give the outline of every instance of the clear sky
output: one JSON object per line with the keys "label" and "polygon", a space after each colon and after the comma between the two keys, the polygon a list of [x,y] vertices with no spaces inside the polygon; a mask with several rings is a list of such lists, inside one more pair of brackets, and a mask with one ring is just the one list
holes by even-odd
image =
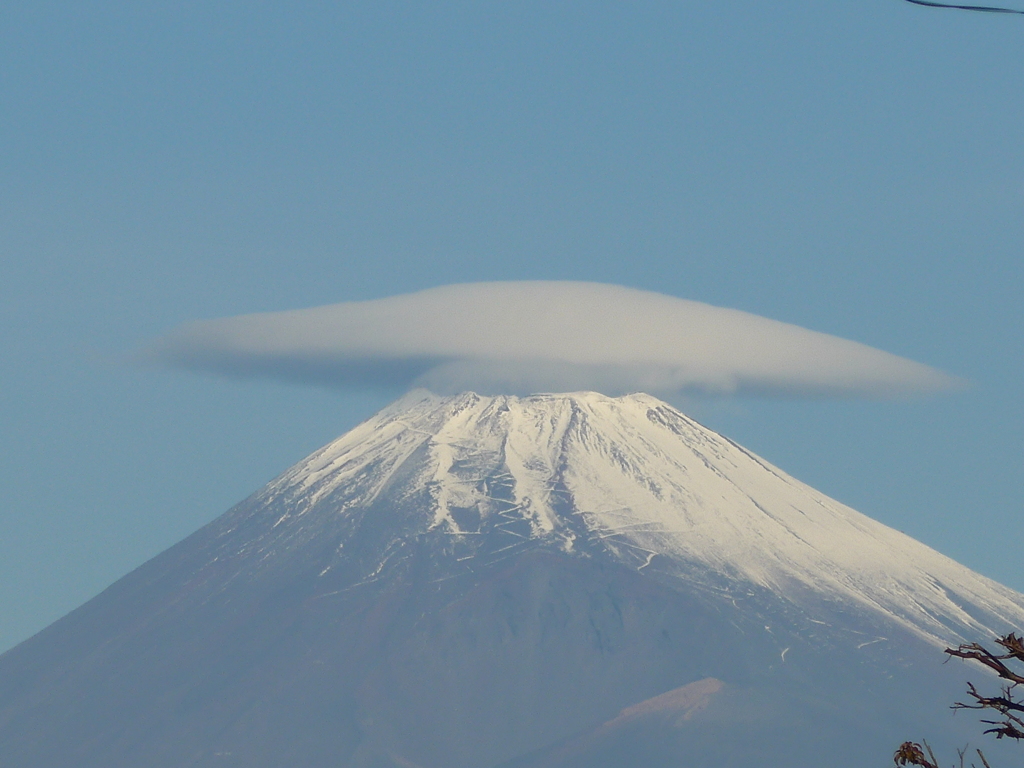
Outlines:
{"label": "clear sky", "polygon": [[1024,590],[1024,299],[1024,18],[921,8],[898,0],[579,3],[266,3],[50,3],[5,3],[0,23],[0,650],[30,635],[246,496],[279,472],[401,394],[382,391],[341,392],[133,367],[123,357],[188,320],[384,297],[453,282],[546,279],[608,282],[742,310],[858,341],[972,381],[966,392],[885,402],[754,398],[676,404],[809,484],[1016,589]]}

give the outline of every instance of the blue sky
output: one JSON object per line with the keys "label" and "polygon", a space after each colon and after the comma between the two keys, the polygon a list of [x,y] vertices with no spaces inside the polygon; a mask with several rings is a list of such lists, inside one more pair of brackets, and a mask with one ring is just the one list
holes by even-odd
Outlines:
{"label": "blue sky", "polygon": [[397,391],[341,392],[132,367],[123,357],[188,320],[377,298],[454,282],[534,279],[608,282],[742,310],[854,340],[931,365],[974,383],[966,392],[901,401],[756,399],[684,402],[687,411],[817,488],[1017,589],[1024,590],[1024,403],[1024,301],[1024,101],[1020,78],[1021,18],[920,8],[897,0],[827,3],[716,3],[301,3],[12,3],[0,18],[0,649],[26,638],[253,491],[283,469],[392,400]]}

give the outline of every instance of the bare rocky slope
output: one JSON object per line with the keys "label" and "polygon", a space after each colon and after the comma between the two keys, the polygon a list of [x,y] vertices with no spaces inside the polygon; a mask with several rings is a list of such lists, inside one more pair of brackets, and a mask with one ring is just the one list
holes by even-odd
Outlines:
{"label": "bare rocky slope", "polygon": [[0,767],[11,768],[164,766],[506,768],[649,766],[883,766],[900,740],[925,735],[958,746],[979,731],[972,718],[948,713],[967,672],[960,664],[942,665],[942,646],[1024,627],[1024,597],[809,488],[742,448],[646,394],[613,399],[592,393],[486,398],[469,393],[446,399],[415,391],[303,461],[218,519],[138,569],[51,627],[0,657]]}

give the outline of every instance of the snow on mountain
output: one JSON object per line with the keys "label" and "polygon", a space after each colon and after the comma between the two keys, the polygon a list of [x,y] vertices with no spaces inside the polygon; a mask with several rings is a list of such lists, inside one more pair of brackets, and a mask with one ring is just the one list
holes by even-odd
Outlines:
{"label": "snow on mountain", "polygon": [[[350,580],[352,585],[372,583],[404,559],[417,541],[432,546],[438,579],[482,568],[530,549],[553,550],[575,557],[608,559],[662,579],[680,579],[717,591],[767,590],[800,607],[812,622],[828,621],[823,606],[853,604],[883,624],[891,620],[938,646],[1024,626],[1024,599],[1018,594],[962,566],[926,546],[831,499],[653,397],[642,394],[613,398],[594,393],[483,397],[472,393],[443,398],[421,390],[413,392],[287,471],[222,523],[229,527],[258,524],[262,530],[247,543],[269,556],[331,533],[337,540],[336,554],[323,566],[322,577],[359,550],[360,571]],[[273,511],[274,520],[252,521],[252,509]]]}

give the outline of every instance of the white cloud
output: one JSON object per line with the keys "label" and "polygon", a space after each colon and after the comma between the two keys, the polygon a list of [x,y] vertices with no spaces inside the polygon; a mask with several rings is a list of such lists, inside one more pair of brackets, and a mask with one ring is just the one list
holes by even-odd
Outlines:
{"label": "white cloud", "polygon": [[472,389],[483,393],[593,390],[614,394],[643,390],[659,395],[752,393],[785,395],[885,397],[955,389],[961,382],[935,369],[861,344],[740,311],[628,288],[595,283],[538,281],[459,284],[373,301],[343,303],[301,310],[241,316],[189,323],[154,343],[145,356],[173,366],[238,376],[259,376],[344,387],[397,387],[424,386],[442,393]]}

